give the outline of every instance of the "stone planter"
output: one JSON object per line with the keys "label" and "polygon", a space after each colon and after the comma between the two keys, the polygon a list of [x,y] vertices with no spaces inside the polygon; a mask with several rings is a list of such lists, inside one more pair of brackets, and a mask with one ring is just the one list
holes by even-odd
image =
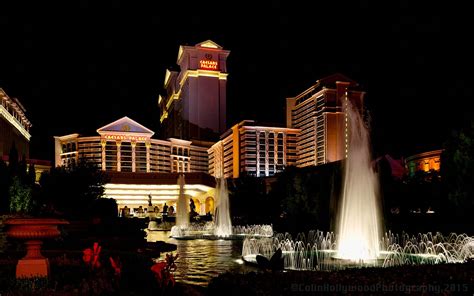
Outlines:
{"label": "stone planter", "polygon": [[41,255],[41,250],[42,240],[50,238],[55,238],[60,236],[60,232],[57,226],[64,224],[69,224],[67,221],[59,219],[41,218],[11,218],[4,223],[8,226],[7,237],[24,240],[27,250],[26,256],[18,261],[16,272],[16,278],[41,277],[49,277],[49,263],[48,259]]}

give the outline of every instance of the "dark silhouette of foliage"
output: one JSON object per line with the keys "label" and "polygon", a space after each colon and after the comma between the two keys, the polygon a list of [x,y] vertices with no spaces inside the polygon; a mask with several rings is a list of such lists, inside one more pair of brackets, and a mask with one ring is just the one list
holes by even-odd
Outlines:
{"label": "dark silhouette of foliage", "polygon": [[11,176],[10,171],[8,166],[4,161],[0,159],[0,212],[7,212],[9,205],[9,189],[11,180]]}
{"label": "dark silhouette of foliage", "polygon": [[37,190],[35,182],[35,172],[33,164],[27,171],[27,165],[25,156],[19,160],[18,152],[14,144],[13,144],[9,153],[8,165],[2,160],[0,160],[0,212],[24,213],[22,214],[33,213],[36,209],[34,201],[35,199],[35,194]]}
{"label": "dark silhouette of foliage", "polygon": [[93,164],[85,162],[79,162],[78,164],[68,168],[64,167],[58,167],[51,169],[50,173],[45,173],[41,176],[40,181],[41,188],[40,199],[43,206],[43,212],[46,214],[51,214],[66,215],[76,217],[82,217],[90,215],[91,208],[93,207],[95,201],[102,197],[104,193],[104,185],[107,181],[107,176]]}
{"label": "dark silhouette of foliage", "polygon": [[313,229],[329,230],[333,219],[334,213],[337,208],[337,200],[341,185],[341,162],[336,162],[317,167],[301,168],[289,167],[283,172],[277,175],[277,180],[272,186],[269,196],[271,201],[280,205],[280,209],[279,218],[276,224],[276,228],[280,231],[298,232]]}
{"label": "dark silhouette of foliage", "polygon": [[277,271],[283,270],[284,266],[284,260],[282,254],[282,250],[278,249],[272,256],[269,261],[266,257],[259,255],[256,256],[256,260],[259,267],[266,271],[270,270],[274,272]]}
{"label": "dark silhouette of foliage", "polygon": [[446,210],[455,218],[468,218],[474,209],[474,184],[473,180],[474,172],[474,120],[470,127],[457,131],[453,131],[451,136],[444,144],[444,150],[441,156],[441,172],[443,187],[446,193],[445,206]]}
{"label": "dark silhouette of foliage", "polygon": [[33,211],[34,205],[31,186],[26,185],[22,184],[19,177],[15,176],[12,181],[10,187],[9,191],[10,203],[10,212],[13,213],[29,214]]}
{"label": "dark silhouette of foliage", "polygon": [[99,198],[93,202],[91,215],[92,213],[93,217],[102,218],[108,220],[114,219],[119,216],[118,215],[118,208],[116,200],[111,198]]}
{"label": "dark silhouette of foliage", "polygon": [[275,208],[278,208],[278,202],[275,204],[266,194],[265,178],[258,178],[244,174],[241,174],[240,178],[232,180],[229,185],[229,194],[231,209],[231,213],[234,224],[268,224],[275,211]]}

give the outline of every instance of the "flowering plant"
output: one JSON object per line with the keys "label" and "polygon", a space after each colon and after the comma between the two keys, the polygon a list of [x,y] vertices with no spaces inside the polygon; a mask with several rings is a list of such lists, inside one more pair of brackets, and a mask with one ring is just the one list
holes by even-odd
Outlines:
{"label": "flowering plant", "polygon": [[100,268],[101,264],[99,260],[99,256],[101,251],[101,247],[96,241],[93,246],[93,249],[89,248],[85,249],[83,252],[83,260],[91,269],[95,269]]}
{"label": "flowering plant", "polygon": [[175,262],[178,257],[178,253],[175,257],[171,254],[166,254],[166,259],[158,262],[151,267],[151,269],[155,276],[157,280],[160,287],[167,287],[170,283],[173,287],[175,284],[175,280],[173,276],[172,272],[176,271],[177,267]]}
{"label": "flowering plant", "polygon": [[118,256],[115,260],[113,257],[109,257],[110,262],[113,269],[114,269],[114,273],[116,277],[120,278],[121,274],[122,266],[122,264],[119,257]]}
{"label": "flowering plant", "polygon": [[[89,272],[82,280],[80,290],[81,295],[101,295],[111,293],[119,288],[121,269],[122,265],[118,258],[115,259],[111,257],[109,258],[112,269],[108,268],[109,267],[100,263],[100,256],[102,248],[96,241],[91,248],[84,249],[82,259],[89,271]],[[110,276],[113,269],[115,278],[111,280]]]}

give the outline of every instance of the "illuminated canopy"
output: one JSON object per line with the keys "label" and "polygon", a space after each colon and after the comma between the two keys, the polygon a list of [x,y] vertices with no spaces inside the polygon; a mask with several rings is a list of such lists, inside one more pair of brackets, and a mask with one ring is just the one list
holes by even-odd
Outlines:
{"label": "illuminated canopy", "polygon": [[[179,194],[178,177],[179,173],[142,173],[112,172],[108,172],[111,181],[105,185],[104,197],[109,198],[114,198],[118,204],[141,204],[139,205],[147,204],[149,195],[152,195],[152,202],[169,201],[177,200]],[[185,182],[184,193],[189,196],[196,197],[208,195],[212,195],[212,191],[215,186],[215,179],[207,174],[201,173],[185,173]]]}

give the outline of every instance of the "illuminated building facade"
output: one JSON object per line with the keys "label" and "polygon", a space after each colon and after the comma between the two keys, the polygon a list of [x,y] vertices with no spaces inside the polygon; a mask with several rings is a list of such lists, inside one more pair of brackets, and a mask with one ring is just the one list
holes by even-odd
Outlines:
{"label": "illuminated building facade", "polygon": [[422,171],[425,172],[435,171],[438,172],[440,171],[440,161],[441,155],[443,150],[433,150],[435,151],[430,151],[422,153],[417,154],[406,158],[405,164],[408,171],[408,176],[414,176],[416,172]]}
{"label": "illuminated building facade", "polygon": [[209,154],[209,174],[216,177],[237,178],[243,173],[252,176],[260,177],[271,176],[278,172],[283,171],[286,166],[291,166],[296,164],[297,156],[296,146],[299,129],[279,127],[260,126],[251,120],[245,120],[234,126],[221,136],[221,140],[216,143],[208,150]]}
{"label": "illuminated building facade", "polygon": [[55,166],[68,166],[76,163],[81,160],[96,164],[100,168],[105,171],[130,172],[156,172],[167,173],[190,172],[207,172],[208,164],[207,147],[193,145],[191,141],[176,139],[162,140],[152,139],[154,132],[127,117],[124,117],[97,130],[98,136],[84,137],[77,134],[55,137]]}
{"label": "illuminated building facade", "polygon": [[25,112],[27,112],[17,98],[10,98],[0,87],[0,157],[5,159],[8,155],[13,145],[15,145],[20,158],[24,157],[29,158],[29,143],[31,136],[29,132],[31,125],[30,121],[26,117]]}
{"label": "illuminated building facade", "polygon": [[160,118],[162,133],[165,138],[176,138],[190,140],[198,140],[215,141],[226,129],[226,97],[227,71],[226,61],[230,52],[212,41],[208,40],[193,46],[180,46],[177,61],[181,71],[167,70],[164,83],[166,97],[159,96],[158,103],[160,110]]}
{"label": "illuminated building facade", "polygon": [[25,115],[26,110],[17,98],[10,98],[0,87],[0,159],[7,162],[9,161],[9,154],[12,147],[14,145],[18,152],[19,159],[20,158],[26,157],[27,169],[28,171],[33,164],[35,171],[35,182],[38,183],[42,173],[50,170],[51,166],[51,162],[47,160],[29,159],[29,143],[31,136],[29,130],[32,125]]}
{"label": "illuminated building facade", "polygon": [[148,203],[148,195],[152,195],[152,201],[154,205],[162,206],[165,201],[169,205],[175,205],[179,189],[177,183],[178,173],[186,173],[185,193],[194,199],[196,206],[204,212],[213,205],[214,180],[207,175],[208,169],[208,146],[196,146],[193,142],[171,138],[166,141],[162,140],[152,139],[154,132],[127,117],[124,117],[97,130],[98,136],[85,137],[75,134],[55,137],[55,166],[64,166],[68,167],[82,161],[93,163],[108,174],[111,180],[105,187],[105,197],[110,197],[116,199],[119,207],[127,206],[132,209],[140,205],[146,207]]}
{"label": "illuminated building facade", "polygon": [[292,128],[296,128],[301,130],[297,143],[297,156],[296,167],[314,166],[340,160],[346,157],[348,145],[348,130],[346,114],[344,113],[344,109],[348,100],[356,106],[361,108],[365,94],[366,93],[358,89],[358,84],[354,81],[341,74],[335,74],[319,80],[312,86],[300,94],[294,97],[286,99],[286,115],[287,127]]}

